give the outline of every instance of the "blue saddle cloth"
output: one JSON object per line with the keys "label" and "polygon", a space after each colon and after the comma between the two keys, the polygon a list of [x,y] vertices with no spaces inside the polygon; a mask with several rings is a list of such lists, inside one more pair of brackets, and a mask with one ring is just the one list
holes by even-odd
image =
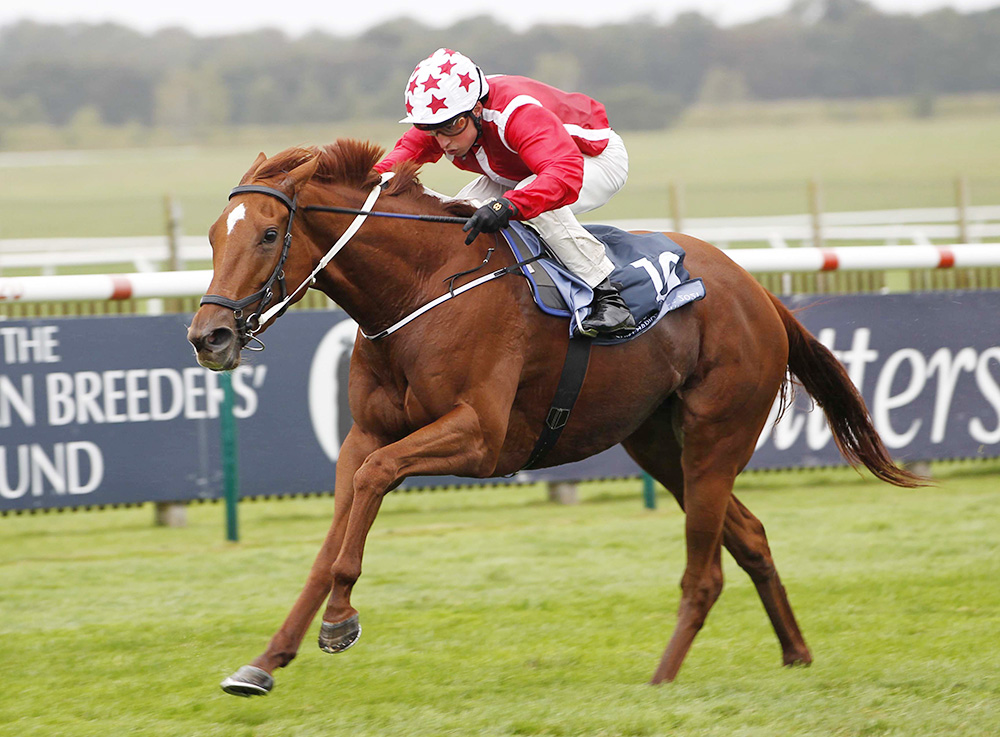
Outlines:
{"label": "blue saddle cloth", "polygon": [[[704,298],[706,291],[701,277],[692,279],[683,264],[685,254],[680,246],[662,233],[631,233],[606,225],[584,225],[586,229],[605,245],[607,254],[616,268],[609,279],[622,285],[621,293],[636,320],[636,328],[619,336],[600,336],[593,341],[600,345],[623,343],[640,335],[657,323],[665,314],[684,305]],[[569,329],[571,337],[577,324],[587,317],[594,293],[587,284],[570,272],[546,251],[547,257],[520,267],[528,281],[537,305],[544,312],[551,315],[571,318]],[[544,251],[541,239],[533,229],[513,221],[502,233],[517,260],[521,262]]]}

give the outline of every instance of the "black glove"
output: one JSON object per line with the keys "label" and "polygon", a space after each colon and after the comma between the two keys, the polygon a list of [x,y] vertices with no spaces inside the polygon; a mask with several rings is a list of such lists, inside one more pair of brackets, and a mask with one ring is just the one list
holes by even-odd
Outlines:
{"label": "black glove", "polygon": [[475,238],[481,233],[495,233],[508,225],[509,220],[517,215],[516,207],[505,198],[487,200],[467,221],[463,227],[463,231],[470,232],[465,241],[466,245],[471,245]]}

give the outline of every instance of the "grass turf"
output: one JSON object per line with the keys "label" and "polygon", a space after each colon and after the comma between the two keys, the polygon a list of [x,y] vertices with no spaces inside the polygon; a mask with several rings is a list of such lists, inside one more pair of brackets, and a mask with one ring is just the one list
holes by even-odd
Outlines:
{"label": "grass turf", "polygon": [[996,502],[997,461],[939,467],[940,486],[916,491],[897,490],[841,470],[747,475],[737,493],[768,527],[772,549],[815,661],[810,668],[782,669],[776,641],[749,579],[726,558],[727,585],[675,683],[654,689],[646,685],[673,627],[683,562],[682,514],[662,495],[657,511],[642,510],[637,481],[586,485],[578,507],[545,504],[541,487],[389,495],[369,539],[364,573],[354,598],[365,631],[357,647],[339,656],[324,655],[315,646],[315,622],[297,660],[277,674],[276,690],[264,699],[242,700],[222,694],[217,682],[261,651],[296,596],[333,511],[330,498],[242,504],[240,544],[224,543],[221,506],[191,506],[186,529],[153,528],[150,508],[0,518],[0,684],[0,735],[304,736],[309,735],[995,735],[1000,694],[996,644],[1000,637],[1000,507]]}

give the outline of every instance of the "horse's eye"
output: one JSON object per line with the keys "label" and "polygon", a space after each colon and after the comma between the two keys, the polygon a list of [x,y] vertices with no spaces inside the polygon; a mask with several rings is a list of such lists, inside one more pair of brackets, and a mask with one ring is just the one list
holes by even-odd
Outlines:
{"label": "horse's eye", "polygon": [[278,231],[273,228],[269,228],[265,233],[262,239],[262,243],[267,244],[273,244],[277,240],[278,236]]}

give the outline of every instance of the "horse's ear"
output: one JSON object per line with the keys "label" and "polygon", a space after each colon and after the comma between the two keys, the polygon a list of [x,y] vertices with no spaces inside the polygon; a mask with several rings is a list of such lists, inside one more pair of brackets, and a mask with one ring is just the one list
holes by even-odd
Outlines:
{"label": "horse's ear", "polygon": [[319,163],[319,157],[315,156],[296,167],[289,172],[283,184],[292,188],[293,192],[297,192],[300,188],[310,180],[317,170]]}
{"label": "horse's ear", "polygon": [[266,155],[262,152],[260,152],[252,165],[244,175],[240,182],[240,185],[245,185],[253,180],[253,176],[262,163],[267,159]]}

